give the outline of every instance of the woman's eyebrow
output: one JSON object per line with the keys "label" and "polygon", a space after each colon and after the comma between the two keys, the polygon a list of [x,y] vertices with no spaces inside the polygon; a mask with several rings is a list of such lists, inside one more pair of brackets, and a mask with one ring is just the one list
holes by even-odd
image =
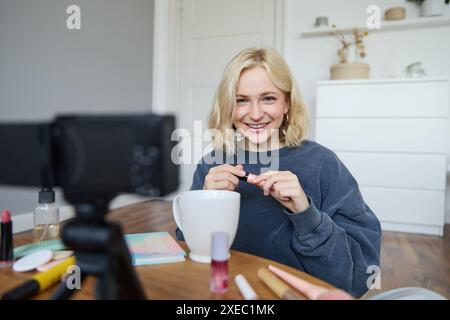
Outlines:
{"label": "woman's eyebrow", "polygon": [[[270,91],[268,92],[264,92],[259,95],[259,96],[263,96],[271,94],[274,95],[280,95],[276,92],[272,92]],[[250,96],[242,94],[238,93],[237,92],[236,97],[242,97],[247,98]]]}
{"label": "woman's eyebrow", "polygon": [[271,94],[274,95],[278,95],[278,93],[276,92],[265,92],[263,93],[259,96],[263,96]]}

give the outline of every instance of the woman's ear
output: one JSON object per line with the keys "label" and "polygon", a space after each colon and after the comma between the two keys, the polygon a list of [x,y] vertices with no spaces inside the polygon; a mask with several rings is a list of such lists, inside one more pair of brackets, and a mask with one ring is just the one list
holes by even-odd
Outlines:
{"label": "woman's ear", "polygon": [[284,113],[287,114],[289,109],[290,104],[289,100],[287,96],[285,96],[285,102]]}

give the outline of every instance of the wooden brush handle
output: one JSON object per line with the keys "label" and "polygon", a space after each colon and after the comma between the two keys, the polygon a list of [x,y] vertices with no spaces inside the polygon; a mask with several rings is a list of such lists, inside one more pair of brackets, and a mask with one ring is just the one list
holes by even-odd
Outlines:
{"label": "wooden brush handle", "polygon": [[258,278],[262,281],[276,294],[278,298],[283,299],[284,294],[285,296],[286,291],[290,290],[290,287],[278,278],[272,273],[267,269],[263,268],[260,268],[257,273]]}

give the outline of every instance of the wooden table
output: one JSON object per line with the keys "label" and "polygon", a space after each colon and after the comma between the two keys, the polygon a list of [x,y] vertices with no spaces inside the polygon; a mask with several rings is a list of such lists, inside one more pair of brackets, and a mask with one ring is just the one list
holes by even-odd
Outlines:
{"label": "wooden table", "polygon": [[[270,260],[241,252],[232,250],[229,262],[229,291],[222,295],[213,295],[209,290],[210,265],[192,261],[187,256],[185,262],[135,267],[148,298],[173,300],[182,299],[188,300],[195,299],[213,300],[222,299],[243,299],[234,281],[234,276],[240,273],[244,275],[257,293],[261,299],[276,299],[277,297],[258,279],[256,274],[258,269],[272,264],[313,283],[332,289],[332,286],[305,273]],[[131,233],[157,231],[167,231],[175,238],[175,225],[172,215],[171,202],[157,201],[148,201],[113,210],[108,216],[109,219],[121,223],[125,233]],[[0,294],[28,280],[33,273],[17,273],[9,269],[0,269]],[[87,278],[83,283],[82,289],[76,292],[72,298],[76,299],[93,299],[95,278]],[[15,246],[30,243],[32,238],[31,232],[24,232],[14,236]],[[36,299],[46,299],[50,297],[54,289],[50,289],[36,296]],[[179,242],[182,247],[187,250],[185,242]]]}

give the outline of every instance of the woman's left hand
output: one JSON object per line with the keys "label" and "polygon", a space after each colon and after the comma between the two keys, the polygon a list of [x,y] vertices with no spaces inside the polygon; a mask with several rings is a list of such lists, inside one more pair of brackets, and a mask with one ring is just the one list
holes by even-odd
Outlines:
{"label": "woman's left hand", "polygon": [[265,196],[271,195],[284,206],[294,213],[303,212],[309,207],[309,202],[299,181],[296,175],[289,171],[269,171],[257,176],[250,176],[246,182],[259,186],[264,192]]}

